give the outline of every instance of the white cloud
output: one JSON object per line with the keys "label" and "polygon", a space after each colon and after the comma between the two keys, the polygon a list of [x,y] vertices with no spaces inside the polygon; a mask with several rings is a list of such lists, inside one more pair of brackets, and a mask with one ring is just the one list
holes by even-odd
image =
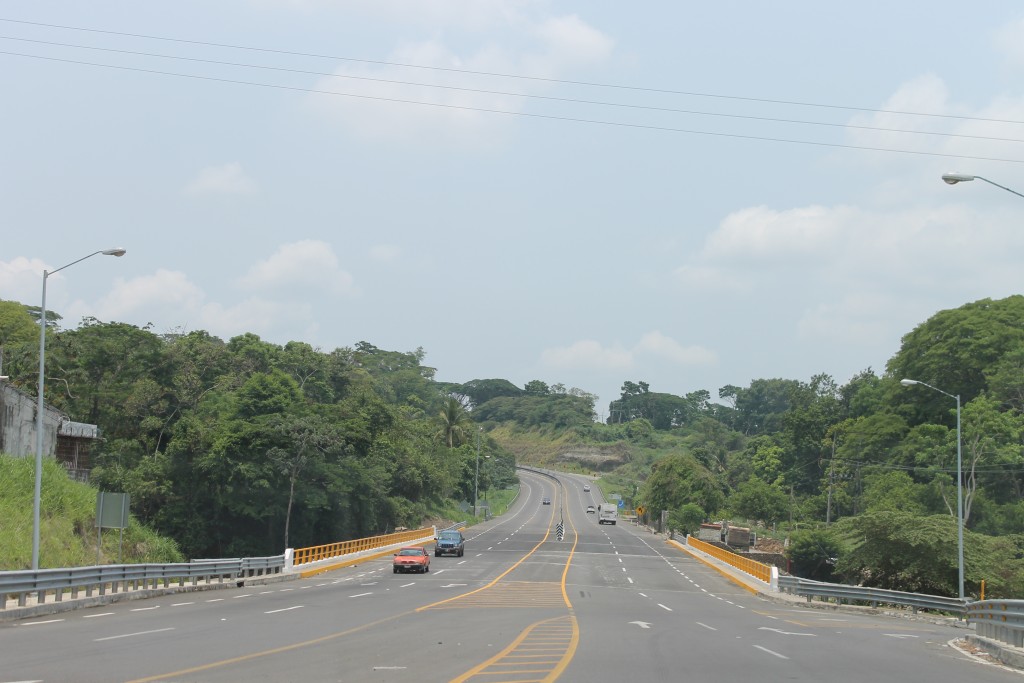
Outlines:
{"label": "white cloud", "polygon": [[189,182],[184,191],[189,195],[244,195],[253,194],[256,190],[256,183],[246,175],[239,163],[234,162],[216,166],[204,167],[193,180]]}
{"label": "white cloud", "polygon": [[827,208],[819,206],[811,206],[779,211],[762,206],[738,210],[728,215],[706,241],[703,254],[710,259],[724,257],[736,260],[760,261],[767,258],[778,259],[800,258],[804,255],[819,253],[822,247],[834,241],[838,230],[852,218],[854,211],[846,207]]}
{"label": "white cloud", "polygon": [[[413,69],[368,64],[348,63],[339,66],[334,77],[321,78],[312,88],[341,95],[310,94],[309,106],[354,137],[433,145],[458,143],[481,148],[500,144],[503,133],[514,126],[514,117],[486,111],[520,113],[530,109],[529,100],[508,93],[537,94],[550,87],[542,81],[507,80],[496,86],[493,78],[483,79],[449,70],[516,74],[541,78],[560,78],[572,70],[602,62],[610,55],[613,43],[608,37],[576,16],[552,16],[538,5],[533,13],[520,12],[513,4],[493,3],[483,14],[470,12],[475,23],[489,24],[463,39],[446,37],[454,28],[446,25],[444,37],[435,30],[429,39],[407,40],[380,60],[429,68]],[[459,86],[464,90],[448,89],[444,86]],[[461,24],[455,22],[455,33]]]}
{"label": "white cloud", "polygon": [[[762,207],[745,208],[726,217],[715,231],[707,236],[705,247],[673,272],[687,299],[713,299],[719,308],[731,304],[720,296],[726,292],[740,307],[759,301],[758,309],[745,314],[771,318],[778,335],[821,347],[872,346],[906,332],[906,320],[923,320],[952,301],[965,302],[984,297],[1000,297],[1019,290],[1019,278],[1013,274],[1018,265],[1014,255],[1024,248],[1024,232],[1019,230],[1019,211],[969,208],[962,204],[927,204],[895,210],[890,207],[813,206],[777,211]],[[933,184],[944,188],[935,175]]]}
{"label": "white cloud", "polygon": [[[1020,138],[1019,125],[1011,122],[1024,120],[1024,96],[996,95],[982,107],[971,107],[954,100],[945,81],[934,74],[924,74],[904,83],[885,101],[878,105],[879,112],[858,114],[850,118],[851,125],[890,129],[882,131],[847,128],[847,142],[858,146],[946,155],[952,157],[945,160],[934,159],[946,171],[980,166],[987,159],[1020,159],[1016,147],[1007,141]],[[873,167],[886,167],[890,175],[897,176],[902,166],[920,172],[924,156],[869,152],[850,156],[858,162]],[[931,116],[913,116],[895,112],[928,112]],[[1018,47],[1024,61],[1024,47]],[[1020,39],[1024,40],[1023,22]]]}
{"label": "white cloud", "polygon": [[267,259],[254,264],[238,282],[241,287],[248,290],[273,291],[278,292],[296,289],[322,291],[337,295],[348,295],[356,293],[352,275],[341,268],[332,247],[327,243],[316,240],[303,240],[298,242],[282,245]]}
{"label": "white cloud", "polygon": [[647,354],[661,358],[681,366],[707,364],[717,363],[717,357],[715,353],[703,347],[694,345],[685,347],[672,338],[668,337],[657,331],[645,333],[633,350],[636,355]]}
{"label": "white cloud", "polygon": [[389,244],[382,244],[371,247],[370,251],[370,255],[373,260],[382,263],[391,263],[395,261],[399,258],[401,252],[398,246]]}
{"label": "white cloud", "polygon": [[541,357],[542,362],[549,367],[565,369],[570,368],[618,369],[623,370],[631,368],[633,364],[633,354],[629,351],[618,347],[606,348],[596,341],[590,340],[580,340],[567,347],[547,349],[542,352]]}
{"label": "white cloud", "polygon": [[153,309],[195,311],[201,308],[205,297],[201,289],[189,280],[183,272],[160,269],[153,274],[134,278],[129,280],[118,278],[111,292],[101,299],[98,307],[104,319],[122,319],[125,315],[144,312]]}
{"label": "white cloud", "polygon": [[558,68],[567,68],[574,65],[586,65],[602,62],[610,56],[614,43],[611,39],[582,20],[576,14],[558,17],[551,17],[541,22],[534,30],[546,45],[548,60]]}
{"label": "white cloud", "polygon": [[204,330],[225,339],[247,332],[283,342],[294,338],[309,339],[319,328],[311,302],[299,302],[286,298],[277,299],[255,296],[230,304],[209,301],[204,291],[183,273],[161,269],[153,274],[130,279],[118,279],[110,293],[101,299],[95,307],[88,307],[80,301],[70,305],[68,319],[77,320],[89,315],[105,320],[133,320],[136,324],[159,323],[158,333],[173,330]]}
{"label": "white cloud", "polygon": [[543,350],[541,357],[542,364],[551,368],[564,369],[631,370],[639,366],[643,360],[657,359],[666,360],[675,365],[683,366],[715,363],[717,359],[714,353],[698,346],[685,347],[673,339],[653,330],[643,335],[630,350],[617,345],[606,347],[593,340],[580,340],[568,346]]}
{"label": "white cloud", "polygon": [[23,302],[27,302],[39,300],[41,296],[42,278],[43,271],[50,267],[38,258],[16,257],[10,261],[0,261],[0,299]]}
{"label": "white cloud", "polygon": [[997,50],[1003,54],[1010,66],[1017,68],[1024,68],[1024,18],[1020,18],[1001,27],[993,33],[993,43]]}

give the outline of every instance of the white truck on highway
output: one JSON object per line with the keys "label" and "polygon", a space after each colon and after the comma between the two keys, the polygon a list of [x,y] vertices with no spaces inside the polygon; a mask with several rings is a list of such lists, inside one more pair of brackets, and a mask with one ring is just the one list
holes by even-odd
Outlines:
{"label": "white truck on highway", "polygon": [[599,524],[610,524],[615,525],[617,521],[617,507],[615,503],[602,503],[598,505],[598,520]]}

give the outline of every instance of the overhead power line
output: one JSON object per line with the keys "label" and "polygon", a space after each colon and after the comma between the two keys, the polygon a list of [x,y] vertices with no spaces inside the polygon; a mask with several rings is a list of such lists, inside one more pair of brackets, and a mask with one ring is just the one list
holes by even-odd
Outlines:
{"label": "overhead power line", "polygon": [[933,157],[1013,163],[1024,163],[1024,159],[978,156],[868,146],[720,132],[652,125],[523,112],[385,97],[264,83],[217,77],[107,64],[5,51],[0,50],[0,54],[40,60],[141,73],[154,74],[214,82],[335,96],[366,100],[396,103],[460,111],[470,111],[528,118],[605,126],[726,138],[865,151],[871,151]]}
{"label": "overhead power line", "polygon": [[398,85],[511,97],[574,104],[581,104],[659,112],[767,122],[861,130],[880,132],[982,140],[1003,142],[1024,143],[1024,139],[905,129],[760,116],[735,114],[582,99],[474,88],[408,81],[280,67],[226,61],[66,43],[0,35],[0,39],[37,44],[136,56],[141,56],[197,63],[307,75]]}
{"label": "overhead power line", "polygon": [[587,81],[581,81],[446,67],[432,66],[313,53],[169,37],[12,19],[0,17],[0,21],[9,23],[118,36],[257,52],[387,66],[542,82],[633,91],[760,103],[851,111],[997,123],[1020,124],[1024,125],[1024,121],[978,117],[959,115],[882,109],[858,106],[775,99],[627,85]]}

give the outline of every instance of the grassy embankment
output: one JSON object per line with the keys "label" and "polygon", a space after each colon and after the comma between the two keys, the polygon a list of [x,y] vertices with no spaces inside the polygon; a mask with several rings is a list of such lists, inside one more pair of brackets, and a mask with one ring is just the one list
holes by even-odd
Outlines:
{"label": "grassy embankment", "polygon": [[[97,560],[96,489],[86,484],[70,480],[64,468],[53,460],[44,460],[41,490],[39,567],[54,568],[94,565]],[[31,568],[33,524],[33,507],[35,462],[33,458],[16,458],[0,453],[0,570],[21,570]],[[185,560],[174,541],[160,536],[132,519],[124,534],[121,558],[123,563],[154,562],[179,562]],[[118,559],[119,531],[104,529],[99,564],[117,563]]]}

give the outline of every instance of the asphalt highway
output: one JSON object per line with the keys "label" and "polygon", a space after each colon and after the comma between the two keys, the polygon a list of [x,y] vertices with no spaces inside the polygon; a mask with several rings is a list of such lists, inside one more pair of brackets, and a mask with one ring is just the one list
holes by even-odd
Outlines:
{"label": "asphalt highway", "polygon": [[[465,556],[432,558],[428,574],[392,574],[390,555],[306,579],[127,602],[0,625],[0,682],[198,681],[207,682],[303,681],[507,683],[529,681],[603,682],[620,681],[792,681],[848,683],[898,680],[905,683],[966,680],[978,683],[1021,681],[1021,673],[979,662],[949,645],[962,634],[949,626],[877,616],[815,610],[769,601],[639,527],[627,524],[601,525],[585,506],[601,502],[599,491],[583,492],[584,478],[559,474],[559,480],[525,472],[520,496],[507,514],[467,530]],[[556,539],[556,524],[563,523],[564,539]]]}

